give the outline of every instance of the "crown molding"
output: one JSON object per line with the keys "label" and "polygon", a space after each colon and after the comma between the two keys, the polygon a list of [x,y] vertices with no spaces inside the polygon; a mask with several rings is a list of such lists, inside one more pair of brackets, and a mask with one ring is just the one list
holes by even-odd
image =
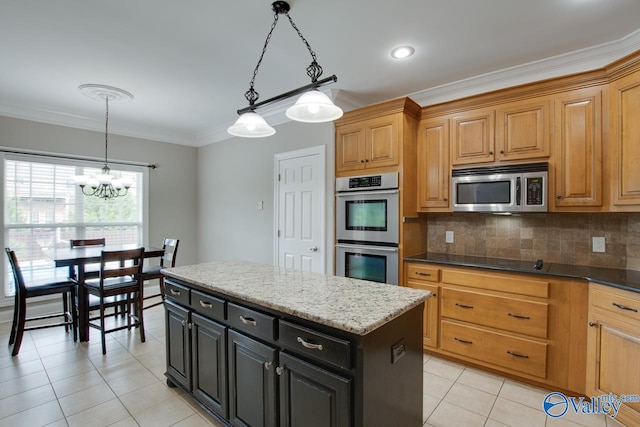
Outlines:
{"label": "crown molding", "polygon": [[[0,103],[0,115],[3,116],[55,125],[100,132],[104,132],[104,119],[99,119],[79,114],[61,112],[39,105],[31,105]],[[194,137],[187,133],[172,133],[164,130],[160,132],[156,132],[151,128],[147,126],[124,125],[120,124],[114,125],[110,123],[109,130],[109,134],[115,134],[130,137],[157,141],[181,145],[194,146]]]}
{"label": "crown molding", "polygon": [[632,53],[640,48],[640,30],[637,31],[619,40],[540,60],[453,82],[412,93],[407,95],[423,107],[450,101],[519,85],[572,74],[600,69],[623,57]]}

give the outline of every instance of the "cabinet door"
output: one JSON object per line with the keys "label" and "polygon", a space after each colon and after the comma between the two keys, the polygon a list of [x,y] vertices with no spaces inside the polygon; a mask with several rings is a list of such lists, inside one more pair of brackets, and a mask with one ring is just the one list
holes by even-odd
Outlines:
{"label": "cabinet door", "polygon": [[521,160],[550,157],[550,135],[551,131],[550,120],[550,101],[546,99],[541,100],[509,103],[497,109],[496,138],[496,148],[498,152],[497,159],[501,161],[512,160]]}
{"label": "cabinet door", "polygon": [[350,380],[337,375],[284,353],[280,353],[279,371],[280,401],[280,422],[282,426],[289,427],[303,426],[308,427],[345,427],[350,425]]}
{"label": "cabinet door", "polygon": [[495,142],[494,118],[495,114],[493,109],[478,109],[462,113],[451,119],[452,134],[451,143],[451,165],[458,165],[491,162],[495,160],[494,150]]}
{"label": "cabinet door", "polygon": [[550,204],[558,208],[575,207],[602,206],[602,98],[600,88],[576,91],[557,98],[555,105],[555,122],[556,130],[554,159],[555,157],[554,180],[555,194],[551,193]]}
{"label": "cabinet door", "polygon": [[449,206],[450,167],[449,160],[449,130],[448,119],[444,118],[425,121],[421,123],[417,150],[418,156],[417,166],[418,170],[418,205],[420,209],[427,211],[431,208],[448,210]]}
{"label": "cabinet door", "polygon": [[612,171],[611,176],[613,184],[612,193],[613,205],[640,205],[640,142],[640,105],[640,72],[636,72],[616,81],[611,84],[611,115],[612,120],[611,127],[611,143],[613,159],[611,163]]}
{"label": "cabinet door", "polygon": [[432,292],[433,295],[425,301],[423,317],[423,346],[425,349],[438,347],[438,322],[440,315],[439,311],[440,289],[438,285],[424,283],[412,280],[407,281],[407,286],[413,288],[424,290]]}
{"label": "cabinet door", "polygon": [[192,312],[192,327],[191,331],[192,337],[192,389],[194,396],[215,412],[226,418],[227,414],[226,339],[227,327]]}
{"label": "cabinet door", "polygon": [[259,427],[277,425],[276,390],[275,372],[277,352],[274,348],[263,344],[251,338],[230,329],[228,333],[229,387],[229,420],[233,425]]}
{"label": "cabinet door", "polygon": [[342,126],[336,129],[336,172],[363,169],[365,166],[365,132],[363,124],[359,123],[354,125],[348,125]]}
{"label": "cabinet door", "polygon": [[400,125],[398,115],[391,115],[369,120],[365,122],[365,164],[367,168],[372,167],[394,166],[399,164],[399,135]]}
{"label": "cabinet door", "polygon": [[189,311],[168,301],[165,301],[166,350],[167,373],[170,375],[172,380],[180,384],[187,389],[191,391],[191,371],[190,348],[190,337],[188,325],[189,321]]}
{"label": "cabinet door", "polygon": [[[612,393],[618,396],[625,395],[638,395],[640,380],[640,334],[638,328],[603,316],[590,317],[593,326],[589,328],[588,351],[587,394],[596,397]],[[626,425],[640,425],[640,402],[630,402],[623,405],[616,419]]]}

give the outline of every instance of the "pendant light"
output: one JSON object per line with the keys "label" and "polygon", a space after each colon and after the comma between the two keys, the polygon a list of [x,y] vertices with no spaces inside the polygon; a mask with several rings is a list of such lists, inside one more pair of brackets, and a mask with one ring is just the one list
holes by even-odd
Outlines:
{"label": "pendant light", "polygon": [[[235,124],[228,128],[228,133],[235,136],[252,138],[269,136],[275,134],[275,129],[268,125],[264,119],[254,110],[269,104],[298,95],[303,94],[294,105],[287,109],[286,116],[293,120],[303,122],[316,123],[332,121],[342,116],[342,110],[333,103],[328,96],[318,90],[321,86],[338,81],[335,75],[318,81],[323,72],[322,68],[317,62],[316,54],[295,24],[289,14],[290,6],[286,1],[276,1],[270,6],[274,12],[274,21],[266,38],[261,55],[254,70],[249,89],[244,95],[250,105],[236,112],[240,115]],[[311,79],[311,83],[301,87],[258,103],[259,93],[255,91],[254,84],[259,68],[267,49],[270,39],[279,19],[279,15],[286,15],[291,25],[307,48],[312,58],[312,62],[306,69],[308,75]]]}
{"label": "pendant light", "polygon": [[79,186],[83,194],[87,196],[94,196],[105,200],[125,196],[132,184],[131,180],[124,178],[122,179],[111,175],[108,160],[108,133],[109,111],[109,102],[127,102],[133,100],[133,95],[126,91],[110,86],[91,84],[86,84],[79,86],[80,91],[88,97],[105,102],[105,152],[104,165],[101,169],[102,173],[95,176],[76,176],[75,181]]}

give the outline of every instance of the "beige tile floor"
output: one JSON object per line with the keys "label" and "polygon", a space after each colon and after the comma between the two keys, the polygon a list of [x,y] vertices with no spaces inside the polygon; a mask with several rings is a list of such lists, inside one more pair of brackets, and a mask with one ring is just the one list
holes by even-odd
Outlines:
{"label": "beige tile floor", "polygon": [[[179,389],[166,387],[165,376],[165,338],[163,308],[159,306],[145,311],[147,342],[140,343],[138,332],[121,331],[107,335],[107,356],[102,355],[98,331],[91,330],[91,343],[75,343],[62,327],[26,332],[19,356],[12,358],[8,349],[0,353],[0,426],[188,426],[220,426],[217,422]],[[426,426],[473,427],[525,426],[572,427],[578,426],[609,427],[620,424],[607,420],[604,416],[586,415],[579,417],[568,415],[560,419],[548,418],[541,409],[542,400],[548,392],[478,370],[425,355],[424,366],[423,418]],[[10,323],[1,323],[0,340],[7,346]]]}

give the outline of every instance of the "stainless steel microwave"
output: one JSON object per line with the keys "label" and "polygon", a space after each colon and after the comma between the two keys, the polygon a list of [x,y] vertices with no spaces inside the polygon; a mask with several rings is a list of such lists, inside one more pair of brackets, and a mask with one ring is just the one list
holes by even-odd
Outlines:
{"label": "stainless steel microwave", "polygon": [[548,163],[535,163],[531,164],[461,169],[452,171],[452,193],[453,211],[468,212],[547,212],[548,208],[547,197],[548,175]]}

